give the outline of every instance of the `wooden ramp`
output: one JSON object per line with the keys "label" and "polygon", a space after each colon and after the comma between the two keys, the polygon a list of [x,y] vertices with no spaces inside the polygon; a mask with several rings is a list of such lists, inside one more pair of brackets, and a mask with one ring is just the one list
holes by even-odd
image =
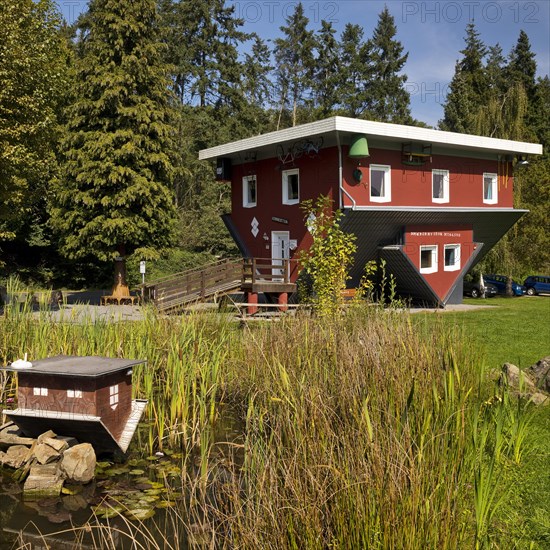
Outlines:
{"label": "wooden ramp", "polygon": [[167,312],[182,309],[194,302],[204,301],[213,297],[240,290],[243,276],[243,259],[239,260],[221,260],[203,267],[174,274],[145,285],[144,290],[145,299],[154,303],[159,311]]}

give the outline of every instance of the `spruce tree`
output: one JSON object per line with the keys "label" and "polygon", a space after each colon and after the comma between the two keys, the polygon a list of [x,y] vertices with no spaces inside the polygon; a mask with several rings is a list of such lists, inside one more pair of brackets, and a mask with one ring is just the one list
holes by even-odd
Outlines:
{"label": "spruce tree", "polygon": [[315,105],[319,118],[325,118],[331,115],[337,107],[339,100],[339,84],[341,81],[341,69],[340,48],[338,42],[335,37],[336,31],[331,23],[323,20],[321,23],[321,28],[316,37],[316,47],[317,53],[315,63],[316,67],[314,75],[313,86],[315,101]]}
{"label": "spruce tree", "polygon": [[521,30],[516,45],[512,50],[509,57],[509,63],[507,69],[507,77],[513,82],[518,82],[523,85],[529,101],[533,102],[535,98],[536,80],[535,78],[537,67],[535,59],[535,54],[532,52],[528,36],[523,30]]}
{"label": "spruce tree", "polygon": [[[162,61],[162,46],[157,36],[156,0],[135,0],[130,3],[117,0],[91,0],[87,17],[89,28],[82,46],[83,57],[77,61],[75,101],[68,111],[67,137],[64,142],[65,169],[64,176],[56,189],[55,202],[52,212],[52,223],[62,236],[64,253],[70,258],[94,257],[104,262],[132,254],[139,259],[152,259],[158,256],[160,250],[170,243],[175,217],[172,193],[169,188],[172,175],[171,149],[172,143],[170,119],[168,68]],[[114,280],[124,282],[124,263],[119,261]]]}
{"label": "spruce tree", "polygon": [[457,62],[454,75],[450,85],[444,108],[444,117],[440,124],[441,129],[449,131],[469,133],[476,133],[476,113],[479,106],[486,104],[488,97],[488,87],[487,76],[484,66],[484,59],[487,53],[487,48],[481,40],[473,22],[470,22],[466,28],[465,48],[460,52],[463,57]]}
{"label": "spruce tree", "polygon": [[288,107],[291,112],[290,122],[294,127],[298,122],[298,109],[310,103],[312,82],[314,67],[314,48],[315,44],[313,32],[308,29],[309,19],[305,16],[303,6],[301,2],[296,5],[295,11],[286,20],[286,26],[279,27],[285,37],[275,39],[274,53],[276,64],[276,75],[278,86],[279,100],[279,115],[277,129],[281,126],[283,113]]}
{"label": "spruce tree", "polygon": [[369,58],[366,44],[363,39],[364,31],[360,25],[348,23],[343,30],[340,41],[341,47],[341,57],[340,82],[338,88],[338,94],[340,98],[340,106],[341,112],[344,116],[357,117],[361,116],[367,108],[368,98],[367,88],[371,78]]}
{"label": "spruce tree", "polygon": [[394,19],[386,6],[379,16],[378,23],[374,31],[372,39],[368,41],[368,54],[371,65],[371,79],[368,85],[368,98],[369,106],[367,116],[372,120],[405,124],[410,124],[412,120],[410,109],[410,93],[404,88],[407,77],[402,71],[408,57],[408,53],[403,53],[404,48],[400,42],[395,38],[397,31]]}

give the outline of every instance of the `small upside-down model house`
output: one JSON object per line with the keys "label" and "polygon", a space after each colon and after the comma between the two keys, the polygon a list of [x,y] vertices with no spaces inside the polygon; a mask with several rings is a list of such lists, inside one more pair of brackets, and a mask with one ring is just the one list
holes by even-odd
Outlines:
{"label": "small upside-down model house", "polygon": [[[340,227],[356,236],[358,249],[351,272],[350,286],[357,286],[367,262],[385,260],[387,274],[394,275],[398,293],[420,303],[442,306],[461,302],[463,277],[502,237],[526,211],[513,208],[514,170],[527,161],[528,156],[542,154],[542,145],[341,117],[327,119],[218,146],[200,151],[199,158],[217,160],[217,179],[231,181],[232,209],[223,219],[244,257],[271,258],[273,262],[295,258],[298,252],[312,243],[300,202],[323,195],[329,196],[344,214]],[[292,263],[290,278],[293,283],[298,275],[298,266]]]}
{"label": "small upside-down model house", "polygon": [[72,436],[80,441],[91,443],[98,452],[126,452],[147,402],[146,400],[132,400],[132,368],[145,361],[99,357],[58,356],[31,362],[17,361],[3,370],[18,372],[18,409],[2,411],[28,436],[35,437],[51,429],[58,435]]}

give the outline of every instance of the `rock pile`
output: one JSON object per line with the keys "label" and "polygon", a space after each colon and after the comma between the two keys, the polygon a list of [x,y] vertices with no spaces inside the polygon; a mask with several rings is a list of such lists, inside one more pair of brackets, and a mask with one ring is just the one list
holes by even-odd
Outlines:
{"label": "rock pile", "polygon": [[536,404],[550,404],[550,355],[539,361],[535,364],[522,371],[516,366],[510,363],[505,363],[502,368],[502,372],[509,386],[513,388],[522,397],[530,400]]}
{"label": "rock pile", "polygon": [[41,497],[55,497],[59,496],[65,483],[74,484],[87,484],[94,478],[96,463],[96,456],[92,446],[88,443],[78,444],[74,438],[62,436],[58,436],[51,430],[42,434],[37,439],[23,437],[14,423],[8,423],[0,428],[0,465],[15,470],[12,477],[19,482],[24,482],[23,492],[26,498]]}

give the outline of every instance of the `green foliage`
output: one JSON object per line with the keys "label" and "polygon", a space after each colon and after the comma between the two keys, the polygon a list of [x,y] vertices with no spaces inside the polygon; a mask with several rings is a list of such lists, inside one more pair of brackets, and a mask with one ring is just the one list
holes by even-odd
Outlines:
{"label": "green foliage", "polygon": [[356,251],[355,235],[344,232],[339,226],[339,221],[342,216],[342,212],[333,210],[333,203],[330,198],[321,195],[314,204],[311,200],[303,202],[302,207],[306,215],[306,223],[313,240],[311,247],[300,254],[299,259],[305,273],[311,280],[315,310],[322,316],[333,315],[340,311],[343,301],[342,291],[346,289],[346,283],[349,278],[349,269],[353,261],[353,257]]}
{"label": "green foliage", "polygon": [[77,61],[75,102],[68,111],[67,135],[63,144],[65,158],[63,178],[56,187],[54,204],[52,208],[52,224],[62,235],[64,253],[70,258],[80,258],[91,254],[101,261],[107,261],[119,255],[134,254],[144,259],[157,258],[160,250],[171,243],[175,214],[172,194],[169,188],[173,175],[171,152],[173,145],[172,115],[169,103],[167,66],[161,60],[162,45],[158,37],[155,1],[141,0],[129,4],[111,0],[92,0],[86,20],[90,28],[82,44],[82,57]]}
{"label": "green foliage", "polygon": [[[41,217],[49,181],[56,176],[57,166],[55,146],[58,135],[57,113],[68,84],[67,65],[68,51],[59,30],[61,19],[52,0],[3,0],[0,6],[0,242],[13,238],[37,221],[44,223]],[[29,239],[38,238],[35,232]]]}

